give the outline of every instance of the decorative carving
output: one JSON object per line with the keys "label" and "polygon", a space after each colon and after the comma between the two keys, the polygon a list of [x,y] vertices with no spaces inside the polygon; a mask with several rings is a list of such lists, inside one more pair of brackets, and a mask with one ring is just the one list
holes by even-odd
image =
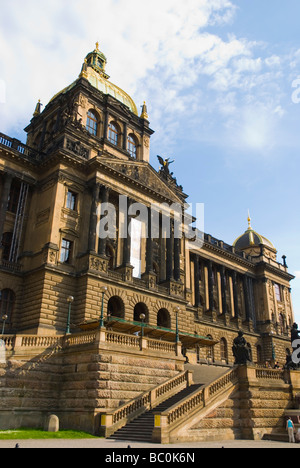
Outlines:
{"label": "decorative carving", "polygon": [[99,258],[99,257],[90,256],[89,259],[89,269],[92,270],[99,272],[107,273],[108,267],[108,259]]}
{"label": "decorative carving", "polygon": [[80,143],[80,141],[73,141],[69,139],[67,139],[66,144],[66,149],[67,149],[77,155],[86,159],[90,158],[89,157],[89,150]]}

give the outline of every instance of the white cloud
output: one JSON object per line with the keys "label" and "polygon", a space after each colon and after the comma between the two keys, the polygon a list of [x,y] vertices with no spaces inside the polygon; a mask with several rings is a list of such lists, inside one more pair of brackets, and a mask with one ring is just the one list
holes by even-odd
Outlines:
{"label": "white cloud", "polygon": [[296,278],[296,279],[300,280],[300,271],[298,270],[299,271],[295,271],[294,274]]}
{"label": "white cloud", "polygon": [[[156,131],[157,136],[169,148],[180,130],[180,122],[189,120],[191,126],[209,118],[213,139],[222,124],[225,141],[235,149],[237,144],[255,151],[271,146],[278,121],[285,115],[279,83],[284,62],[280,55],[263,56],[265,45],[229,34],[220,36],[214,26],[229,25],[231,30],[237,8],[233,2],[228,0],[151,0],[108,0],[104,2],[95,0],[50,0],[13,0],[3,3],[0,21],[0,80],[6,84],[6,103],[0,106],[0,131],[13,135],[29,122],[38,99],[46,105],[53,95],[77,78],[84,58],[98,40],[108,60],[107,71],[111,76],[111,80],[132,95],[138,106],[147,100],[151,124]],[[300,51],[289,58],[289,63],[300,60]],[[199,138],[204,134],[195,128],[192,133]]]}

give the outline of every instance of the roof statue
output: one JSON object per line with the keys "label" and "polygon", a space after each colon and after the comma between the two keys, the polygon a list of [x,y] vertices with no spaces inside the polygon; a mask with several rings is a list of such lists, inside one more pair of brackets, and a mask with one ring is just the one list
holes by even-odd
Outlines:
{"label": "roof statue", "polygon": [[172,177],[173,173],[170,173],[169,166],[175,162],[175,160],[171,161],[169,160],[172,158],[164,159],[158,155],[157,157],[162,167],[161,169],[161,173],[168,176],[171,175]]}

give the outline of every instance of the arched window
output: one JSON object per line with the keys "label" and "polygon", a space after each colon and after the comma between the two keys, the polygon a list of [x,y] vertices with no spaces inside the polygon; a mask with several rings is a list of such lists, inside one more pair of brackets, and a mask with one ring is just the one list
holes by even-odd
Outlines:
{"label": "arched window", "polygon": [[91,111],[88,111],[87,118],[86,128],[91,135],[97,136],[98,132],[98,118],[96,114],[93,110],[89,110]]}
{"label": "arched window", "polygon": [[170,329],[171,327],[171,322],[170,315],[167,309],[161,309],[158,311],[157,318],[157,326]]}
{"label": "arched window", "polygon": [[125,307],[123,302],[121,298],[117,296],[114,296],[109,299],[107,308],[107,312],[109,316],[120,318],[125,318]]}
{"label": "arched window", "polygon": [[108,138],[109,142],[116,146],[120,145],[119,144],[119,133],[118,128],[115,124],[111,122],[109,125],[109,129]]}
{"label": "arched window", "polygon": [[8,317],[6,321],[7,324],[11,324],[15,305],[15,294],[12,290],[8,289],[5,289],[0,292],[0,318],[2,319],[3,315]]}
{"label": "arched window", "polygon": [[[206,347],[206,359],[210,360],[210,361],[214,362],[214,348],[213,346],[210,346]],[[213,339],[212,335],[207,335],[207,339],[208,338],[212,340],[213,340]]]}
{"label": "arched window", "polygon": [[142,322],[141,315],[142,314],[146,315],[145,316],[144,323],[148,323],[149,321],[149,312],[147,306],[143,303],[137,303],[134,309],[134,321],[138,322]]}
{"label": "arched window", "polygon": [[136,158],[137,154],[137,143],[135,138],[133,134],[129,134],[131,135],[128,135],[127,144],[127,149],[130,154],[131,157]]}

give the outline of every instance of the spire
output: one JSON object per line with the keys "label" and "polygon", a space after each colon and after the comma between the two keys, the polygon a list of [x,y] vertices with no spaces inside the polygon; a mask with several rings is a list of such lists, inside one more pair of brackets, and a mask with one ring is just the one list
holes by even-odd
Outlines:
{"label": "spire", "polygon": [[249,211],[248,209],[248,230],[252,230],[251,223],[250,209]]}
{"label": "spire", "polygon": [[34,111],[33,116],[35,117],[41,114],[41,110],[42,106],[40,99],[39,99],[35,109],[35,113]]}
{"label": "spire", "polygon": [[140,118],[147,120],[149,119],[148,113],[147,112],[147,108],[145,100],[143,106],[141,106],[142,108],[142,112]]}

